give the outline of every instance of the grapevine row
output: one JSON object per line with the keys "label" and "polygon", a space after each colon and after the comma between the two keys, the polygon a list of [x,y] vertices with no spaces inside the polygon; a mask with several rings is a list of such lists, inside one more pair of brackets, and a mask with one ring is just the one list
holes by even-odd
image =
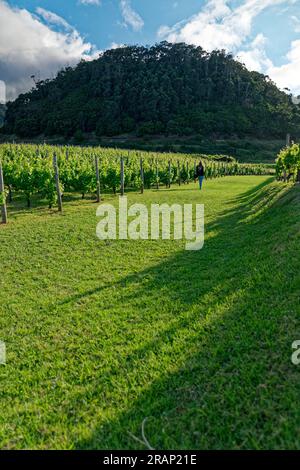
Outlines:
{"label": "grapevine row", "polygon": [[300,144],[293,144],[293,145],[286,147],[282,149],[277,158],[276,163],[276,173],[278,179],[286,181],[292,179],[300,182]]}
{"label": "grapevine row", "polygon": [[[97,190],[97,180],[95,168],[95,156],[99,162],[100,182],[102,191],[111,191],[115,193],[119,191],[121,174],[120,159],[122,158],[124,166],[124,186],[125,190],[131,189],[148,188],[164,185],[168,187],[175,183],[179,184],[188,183],[194,179],[195,166],[201,158],[205,166],[205,174],[207,178],[214,178],[229,175],[251,175],[266,174],[270,173],[270,168],[263,165],[239,164],[233,159],[228,158],[229,161],[221,161],[224,157],[196,155],[171,154],[130,151],[126,152],[114,149],[70,147],[26,144],[1,144],[0,149],[0,159],[2,163],[5,187],[8,194],[8,201],[12,200],[13,192],[20,192],[25,195],[29,207],[32,196],[37,194],[42,199],[47,199],[50,208],[57,202],[57,190],[55,180],[55,170],[53,166],[53,155],[56,156],[59,172],[60,189],[62,194],[66,192],[74,192],[81,193],[83,198],[88,194],[94,195]],[[140,180],[143,173],[143,182]],[[141,164],[143,170],[141,174]]]}

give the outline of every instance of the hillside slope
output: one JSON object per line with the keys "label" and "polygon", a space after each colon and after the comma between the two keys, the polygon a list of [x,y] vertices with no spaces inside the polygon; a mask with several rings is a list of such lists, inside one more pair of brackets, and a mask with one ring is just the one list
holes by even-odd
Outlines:
{"label": "hillside slope", "polygon": [[149,48],[133,46],[106,51],[98,59],[91,62],[82,62],[74,69],[68,68],[60,72],[54,80],[41,81],[31,92],[19,96],[15,102],[8,104],[5,127],[2,132],[31,138],[42,134],[48,136],[58,135],[66,137],[95,132],[98,137],[118,135],[128,133],[139,136],[152,135],[173,135],[186,136],[193,135],[218,137],[227,136],[269,138],[283,138],[287,131],[300,136],[300,108],[292,103],[290,96],[280,91],[270,79],[256,72],[249,72],[245,67],[223,51],[205,52],[202,48],[181,44],[171,44],[165,42]]}

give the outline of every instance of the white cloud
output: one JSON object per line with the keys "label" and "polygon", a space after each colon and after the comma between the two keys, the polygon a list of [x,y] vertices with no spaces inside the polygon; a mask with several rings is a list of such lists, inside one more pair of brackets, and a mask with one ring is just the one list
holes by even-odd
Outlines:
{"label": "white cloud", "polygon": [[267,70],[267,74],[282,88],[288,87],[296,95],[300,95],[300,39],[292,42],[290,49],[286,57],[287,63],[283,65],[278,67],[272,64]]}
{"label": "white cloud", "polygon": [[143,28],[144,24],[144,22],[140,15],[134,10],[133,9],[131,5],[130,0],[121,0],[120,3],[121,12],[123,17],[124,23],[127,26],[131,26],[134,31],[139,31]]}
{"label": "white cloud", "polygon": [[67,30],[73,30],[74,28],[70,26],[68,22],[61,17],[54,13],[50,11],[44,9],[40,7],[39,6],[36,10],[37,14],[42,18],[49,24],[60,26]]}
{"label": "white cloud", "polygon": [[234,9],[229,6],[230,0],[208,0],[200,12],[184,22],[181,22],[170,28],[166,26],[159,27],[158,36],[172,42],[184,42],[201,46],[205,49],[209,51],[216,49],[225,49],[229,51],[235,51],[244,44],[251,34],[253,21],[259,14],[269,7],[282,4],[294,0],[246,0],[239,6]]}
{"label": "white cloud", "polygon": [[[171,42],[184,42],[200,46],[209,51],[216,49],[223,49],[234,54],[251,70],[255,70],[268,75],[274,80],[279,87],[283,88],[287,87],[291,89],[293,93],[300,94],[300,40],[294,41],[291,45],[290,50],[286,57],[286,64],[278,67],[273,64],[266,52],[267,37],[259,33],[251,43],[252,28],[255,18],[269,7],[284,5],[293,5],[299,0],[243,0],[242,4],[234,8],[230,6],[231,0],[207,0],[206,4],[199,13],[188,19],[176,24],[172,27],[162,25],[157,32],[159,39],[165,39]],[[293,15],[294,30],[300,32],[300,20]]]}
{"label": "white cloud", "polygon": [[261,33],[256,36],[256,37],[245,50],[238,52],[237,55],[238,60],[245,64],[248,69],[252,71],[253,70],[263,73],[265,70],[273,65],[271,60],[268,57],[265,50],[265,47],[267,43],[267,38]]}
{"label": "white cloud", "polygon": [[[29,90],[33,84],[31,76],[35,74],[42,79],[55,75],[58,70],[68,65],[76,65],[82,58],[90,59],[98,55],[94,47],[83,39],[77,31],[73,28],[62,18],[49,11],[39,8],[35,16],[25,9],[13,8],[4,1],[0,0],[0,79],[6,82],[8,99],[14,99],[19,93]],[[54,31],[50,25],[63,27],[64,31]]]}
{"label": "white cloud", "polygon": [[247,50],[239,52],[237,55],[238,59],[246,65],[249,70],[256,70],[269,76],[281,89],[288,88],[296,95],[300,95],[300,40],[293,41],[291,44],[290,49],[285,58],[287,62],[281,66],[276,66],[267,55],[265,48],[268,39],[260,33],[251,44]]}
{"label": "white cloud", "polygon": [[101,2],[100,0],[79,0],[79,3],[83,5],[94,5],[98,6],[102,3]]}
{"label": "white cloud", "polygon": [[120,43],[112,42],[110,45],[110,49],[115,49],[127,47],[124,44]]}
{"label": "white cloud", "polygon": [[292,16],[291,19],[293,24],[294,30],[296,33],[300,33],[300,19],[297,17],[296,16]]}

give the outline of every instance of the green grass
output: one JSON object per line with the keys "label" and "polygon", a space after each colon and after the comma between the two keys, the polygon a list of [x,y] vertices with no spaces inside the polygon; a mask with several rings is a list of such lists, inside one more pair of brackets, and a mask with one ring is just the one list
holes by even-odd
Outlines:
{"label": "green grass", "polygon": [[[182,241],[99,241],[95,236],[97,204],[89,201],[68,200],[63,217],[40,206],[28,211],[21,208],[20,200],[9,209],[10,224],[0,227],[1,264],[0,289],[0,338],[7,344],[7,366],[0,366],[0,447],[7,449],[89,449],[143,449],[141,428],[144,421],[146,437],[154,449],[300,449],[300,368],[291,364],[292,342],[300,337],[300,276],[299,271],[300,195],[299,187],[286,186],[268,177],[229,177],[207,182],[202,193],[192,184],[184,187],[129,195],[129,202],[205,203],[206,219],[206,236],[204,249],[198,252],[186,252]],[[105,201],[117,203],[117,198],[108,195]]]}

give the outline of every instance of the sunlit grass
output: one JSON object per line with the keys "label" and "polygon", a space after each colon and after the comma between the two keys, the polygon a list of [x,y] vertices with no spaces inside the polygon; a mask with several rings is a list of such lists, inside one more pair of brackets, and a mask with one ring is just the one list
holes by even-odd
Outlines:
{"label": "sunlit grass", "polygon": [[[37,204],[31,211],[24,210],[20,199],[9,210],[10,224],[0,228],[1,257],[0,296],[0,338],[7,344],[7,365],[0,368],[1,391],[0,442],[1,448],[144,448],[133,436],[141,440],[141,426],[146,417],[145,433],[152,446],[158,449],[271,448],[300,448],[299,369],[291,363],[291,343],[300,336],[299,298],[300,292],[299,261],[300,206],[299,187],[285,186],[267,177],[230,177],[207,182],[202,193],[192,184],[170,190],[148,191],[143,195],[129,193],[129,202],[205,203],[206,239],[204,249],[198,252],[185,252],[184,241],[119,241],[101,242],[96,237],[96,204],[90,201],[72,200],[65,202],[63,216]],[[117,198],[107,194],[105,201],[118,204]]]}

